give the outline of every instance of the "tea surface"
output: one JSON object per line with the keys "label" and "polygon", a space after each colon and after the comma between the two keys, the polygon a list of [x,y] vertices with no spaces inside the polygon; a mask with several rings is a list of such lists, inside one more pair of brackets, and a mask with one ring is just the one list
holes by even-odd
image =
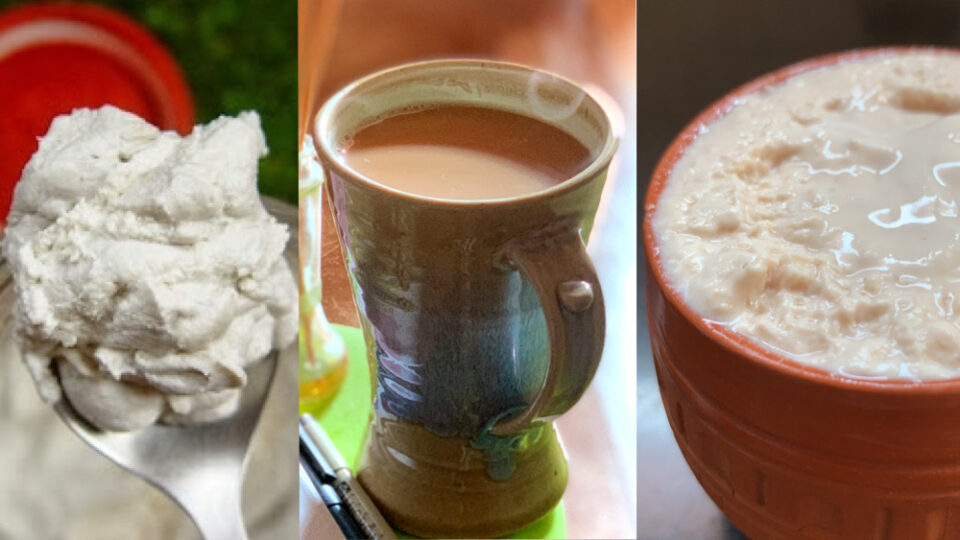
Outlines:
{"label": "tea surface", "polygon": [[381,184],[409,193],[446,199],[479,200],[507,198],[544,190],[571,178],[587,166],[592,156],[582,144],[566,132],[538,120],[517,114],[493,109],[464,106],[442,106],[434,108],[392,116],[359,129],[342,148],[345,163],[353,170]]}

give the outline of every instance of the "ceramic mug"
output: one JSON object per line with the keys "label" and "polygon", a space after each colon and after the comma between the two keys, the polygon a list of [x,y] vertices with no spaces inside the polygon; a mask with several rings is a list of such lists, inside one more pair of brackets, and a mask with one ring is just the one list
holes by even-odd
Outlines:
{"label": "ceramic mug", "polygon": [[[558,76],[519,65],[479,60],[441,60],[404,65],[368,76],[339,91],[318,112],[313,131],[321,164],[328,175],[327,190],[363,328],[374,385],[374,413],[357,477],[387,517],[397,527],[420,536],[498,536],[520,528],[548,512],[559,501],[566,484],[566,461],[550,421],[577,402],[593,377],[601,355],[605,329],[603,300],[598,279],[585,247],[617,141],[603,108],[579,86]],[[356,173],[345,165],[338,146],[360,127],[391,112],[451,104],[490,107],[538,119],[569,133],[589,149],[593,161],[574,177],[540,192],[496,200],[448,200],[403,192]]]}

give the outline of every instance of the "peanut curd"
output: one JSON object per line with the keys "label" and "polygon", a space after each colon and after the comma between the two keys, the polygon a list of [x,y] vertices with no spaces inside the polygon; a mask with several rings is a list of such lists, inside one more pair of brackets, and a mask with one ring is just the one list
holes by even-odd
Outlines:
{"label": "peanut curd", "polygon": [[795,360],[851,377],[927,380],[960,377],[960,55],[909,53],[851,61],[798,76],[774,88],[738,99],[722,118],[705,126],[675,166],[659,200],[652,223],[665,276],[695,311]]}

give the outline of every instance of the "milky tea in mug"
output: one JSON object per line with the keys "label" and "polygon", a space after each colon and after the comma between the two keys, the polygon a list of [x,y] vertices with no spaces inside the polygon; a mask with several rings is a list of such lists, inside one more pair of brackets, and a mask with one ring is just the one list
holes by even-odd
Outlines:
{"label": "milky tea in mug", "polygon": [[604,109],[578,85],[555,75],[522,66],[482,60],[439,60],[396,67],[361,79],[338,92],[320,109],[312,133],[328,181],[325,185],[352,286],[371,370],[373,416],[358,463],[357,478],[393,526],[422,537],[497,537],[519,529],[549,512],[559,502],[567,482],[566,462],[551,421],[571,407],[586,390],[600,361],[605,331],[603,297],[596,273],[585,248],[616,141]]}
{"label": "milky tea in mug", "polygon": [[591,158],[589,151],[575,138],[561,130],[538,120],[511,112],[473,106],[448,105],[392,115],[362,128],[343,143],[346,165],[381,184],[409,193],[438,198],[464,200],[514,197],[546,189],[572,177],[585,168]]}

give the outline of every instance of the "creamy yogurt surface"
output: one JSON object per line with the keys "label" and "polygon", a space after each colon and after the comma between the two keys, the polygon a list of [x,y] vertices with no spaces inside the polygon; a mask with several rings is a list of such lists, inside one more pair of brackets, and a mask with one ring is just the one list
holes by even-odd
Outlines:
{"label": "creamy yogurt surface", "polygon": [[926,380],[960,377],[960,55],[907,53],[855,60],[803,74],[764,91],[739,98],[721,118],[705,126],[674,167],[651,219],[662,266],[669,281],[696,312],[801,362],[853,377]]}
{"label": "creamy yogurt surface", "polygon": [[107,106],[96,110],[80,109],[54,120],[17,184],[2,247],[14,278],[17,300],[14,310],[18,339],[26,363],[45,401],[56,401],[64,393],[79,413],[102,429],[129,430],[160,421],[173,423],[209,421],[231,413],[246,379],[245,366],[292,342],[296,334],[297,289],[283,256],[288,230],[265,211],[256,188],[258,159],[268,151],[256,112],[247,112],[236,118],[222,117],[184,137],[158,129],[136,116]]}

